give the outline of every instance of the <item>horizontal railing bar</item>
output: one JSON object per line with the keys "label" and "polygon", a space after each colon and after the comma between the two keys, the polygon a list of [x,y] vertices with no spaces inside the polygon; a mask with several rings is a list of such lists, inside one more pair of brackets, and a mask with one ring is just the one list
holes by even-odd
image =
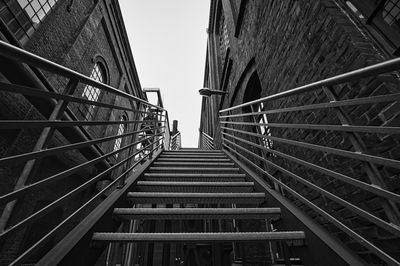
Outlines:
{"label": "horizontal railing bar", "polygon": [[285,91],[274,94],[257,100],[252,101],[232,107],[224,109],[218,112],[221,113],[233,110],[247,106],[260,103],[293,95],[314,90],[324,87],[332,86],[340,84],[347,82],[354,82],[354,80],[365,78],[371,76],[375,76],[384,73],[396,70],[400,68],[400,58],[396,58],[391,60],[390,60],[370,66],[352,71],[316,82]]}
{"label": "horizontal railing bar", "polygon": [[[161,146],[163,144],[156,146],[153,150],[144,156],[124,172],[121,174],[107,186],[99,192],[83,205],[73,213],[60,223],[48,233],[33,245],[9,265],[19,265],[36,251],[42,247],[46,243],[51,239],[68,223],[79,216],[83,210],[84,210],[94,202],[102,197],[106,191],[112,187],[134,168],[138,165],[142,163],[142,161]],[[127,158],[126,160],[133,158],[137,153],[135,153],[130,156],[131,158]],[[154,144],[150,144],[143,149],[145,149]]]}
{"label": "horizontal railing bar", "polygon": [[[102,121],[98,120],[92,121],[67,121],[55,120],[51,121],[47,120],[0,120],[0,129],[5,129],[28,128],[34,128],[51,127],[55,128],[60,127],[86,126],[106,125],[125,124],[131,124],[142,123],[147,124],[155,122],[153,121],[135,120],[119,121]],[[155,121],[157,123],[161,123],[161,121]]]}
{"label": "horizontal railing bar", "polygon": [[257,112],[245,113],[230,115],[225,115],[219,117],[221,118],[229,118],[249,116],[256,116],[266,114],[272,114],[288,112],[313,110],[317,109],[332,108],[350,106],[368,104],[372,104],[384,102],[392,102],[400,100],[400,93],[395,93],[397,94],[392,94],[376,96],[359,98],[338,101],[334,101],[323,103],[313,104],[293,107],[289,107],[271,110]]}
{"label": "horizontal railing bar", "polygon": [[174,139],[178,137],[179,134],[180,136],[180,132],[177,133],[170,138],[173,139]]}
{"label": "horizontal railing bar", "polygon": [[[156,141],[129,156],[128,157],[100,173],[94,177],[90,179],[78,187],[74,189],[60,198],[38,211],[16,224],[8,228],[0,233],[0,240],[5,238],[6,236],[23,227],[33,222],[42,217],[50,211],[63,203],[71,197],[82,191],[86,189],[91,185],[102,177],[110,172],[115,168],[119,166],[124,163],[155,143],[158,141]],[[121,153],[122,148],[116,151]]]}
{"label": "horizontal railing bar", "polygon": [[131,108],[109,104],[99,102],[68,95],[61,94],[53,92],[41,90],[29,87],[13,84],[8,83],[0,82],[0,91],[5,91],[15,93],[20,93],[26,95],[44,98],[50,98],[72,102],[85,104],[94,105],[101,107],[105,107],[115,109],[123,110],[133,112],[139,112],[141,111],[136,111]]}
{"label": "horizontal railing bar", "polygon": [[[289,160],[310,168],[319,172],[327,175],[337,179],[343,182],[372,193],[378,196],[380,196],[393,201],[400,203],[400,195],[384,189],[376,185],[369,184],[353,178],[317,165],[303,160],[287,154],[273,149],[268,149],[268,151],[276,155]],[[264,135],[259,134],[245,131],[232,129],[228,128],[223,128],[225,129],[254,136],[259,137],[263,137]],[[229,134],[227,135],[234,136]]]}
{"label": "horizontal railing bar", "polygon": [[[340,221],[304,197],[281,181],[266,171],[244,156],[225,144],[221,144],[225,147],[254,167],[265,174],[272,181],[277,183],[281,186],[287,191],[299,200],[312,209],[321,215],[325,219],[329,221],[352,238],[369,250],[375,254],[384,261],[390,265],[396,265],[400,266],[400,263],[363,237],[348,227]],[[255,158],[260,156],[254,154]]]}
{"label": "horizontal railing bar", "polygon": [[[343,206],[367,220],[384,229],[400,237],[400,228],[393,224],[387,222],[375,216],[353,204],[349,202],[322,188],[286,169],[276,164],[271,161],[261,157],[263,161],[267,164],[284,173],[290,176],[299,182],[325,196],[335,202]],[[260,145],[255,145],[251,142],[240,139],[234,136],[230,136],[230,137],[248,144],[253,144],[252,146],[268,152],[268,149]],[[224,140],[230,143],[236,147],[244,151],[251,153],[251,152],[237,144],[224,138]]]}
{"label": "horizontal railing bar", "polygon": [[[334,148],[317,145],[293,140],[285,139],[264,135],[263,138],[269,139],[277,142],[284,143],[300,147],[303,147],[311,149],[342,156],[363,161],[389,166],[395,168],[400,169],[400,161],[371,155],[362,153],[356,152],[347,151]],[[226,127],[223,128],[227,129]]]}
{"label": "horizontal railing bar", "polygon": [[201,134],[202,132],[202,136],[203,135],[209,139],[212,140],[213,140],[215,139],[206,133],[202,131]]}
{"label": "horizontal railing bar", "polygon": [[203,138],[203,142],[208,144],[213,145],[213,142],[210,140],[206,138]]}
{"label": "horizontal railing bar", "polygon": [[84,168],[94,165],[96,163],[114,155],[120,152],[140,143],[145,140],[153,138],[153,136],[137,141],[121,148],[118,150],[108,153],[79,165],[73,167],[60,173],[58,173],[49,177],[32,184],[28,185],[4,195],[0,196],[0,204],[3,204],[15,199],[22,195],[26,194],[26,193],[34,191],[50,184],[60,180],[73,174]]}
{"label": "horizontal railing bar", "polygon": [[[32,159],[36,159],[51,155],[60,153],[72,150],[86,147],[92,145],[116,139],[123,138],[147,131],[149,129],[141,130],[135,131],[128,133],[101,138],[95,139],[93,140],[80,142],[61,146],[33,152],[26,153],[12,156],[3,158],[0,158],[0,166],[10,162],[14,162],[14,163],[18,162],[25,161]],[[155,128],[151,128],[150,130],[156,130],[161,129],[166,127],[164,126]]]}
{"label": "horizontal railing bar", "polygon": [[82,74],[62,66],[44,58],[38,56],[22,49],[7,43],[3,41],[0,41],[0,55],[10,59],[14,61],[19,61],[51,72],[59,75],[78,80],[85,84],[90,85],[115,94],[147,105],[162,110],[166,110],[144,100],[122,91],[116,89],[110,86],[97,81],[90,78]]}
{"label": "horizontal railing bar", "polygon": [[211,150],[213,147],[213,143],[211,143],[206,141],[204,142],[206,146],[208,146]]}
{"label": "horizontal railing bar", "polygon": [[263,126],[273,128],[285,128],[298,129],[321,130],[333,131],[352,132],[374,133],[383,134],[400,134],[400,127],[373,126],[365,126],[343,125],[327,125],[305,124],[296,124],[274,123],[264,123],[242,122],[220,121],[221,124],[247,125],[256,126]]}

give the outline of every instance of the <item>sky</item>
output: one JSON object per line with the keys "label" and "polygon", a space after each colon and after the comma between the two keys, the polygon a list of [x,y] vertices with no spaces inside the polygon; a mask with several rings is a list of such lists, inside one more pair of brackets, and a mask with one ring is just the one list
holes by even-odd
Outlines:
{"label": "sky", "polygon": [[209,9],[210,1],[204,0],[119,0],[134,59],[142,88],[160,88],[163,99],[164,107],[168,112],[171,126],[173,120],[178,120],[178,128],[181,132],[182,147],[197,147],[201,105],[201,97],[197,91],[203,87],[203,84],[206,50]]}

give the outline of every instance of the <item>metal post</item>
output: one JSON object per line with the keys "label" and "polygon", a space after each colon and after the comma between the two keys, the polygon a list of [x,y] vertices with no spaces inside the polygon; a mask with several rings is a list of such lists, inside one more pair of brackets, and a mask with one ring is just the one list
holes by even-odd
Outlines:
{"label": "metal post", "polygon": [[[27,181],[35,175],[40,163],[41,159],[34,159],[27,162],[24,167],[21,174],[18,179],[14,188],[14,190],[20,189],[25,185]],[[33,151],[38,151],[46,149],[48,147],[49,143],[52,138],[56,128],[50,127],[44,127],[34,147]],[[0,218],[0,231],[4,231],[5,229],[17,202],[17,200],[13,200],[6,205]],[[60,100],[54,108],[48,120],[51,121],[57,120],[61,118],[65,111],[69,102],[64,100]],[[64,90],[64,94],[69,95],[73,94],[79,82],[79,81],[74,79],[70,79],[67,85]]]}

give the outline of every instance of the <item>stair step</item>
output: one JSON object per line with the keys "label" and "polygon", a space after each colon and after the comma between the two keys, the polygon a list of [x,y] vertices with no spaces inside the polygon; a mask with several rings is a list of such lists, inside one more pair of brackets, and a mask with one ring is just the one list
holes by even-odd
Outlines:
{"label": "stair step", "polygon": [[225,155],[224,153],[219,151],[217,152],[209,152],[211,151],[203,152],[199,152],[181,151],[165,151],[160,155],[202,155],[200,156],[207,155],[212,155],[210,156],[219,155]]}
{"label": "stair step", "polygon": [[281,212],[280,208],[116,208],[114,211],[114,215],[124,219],[145,219],[156,220],[154,219],[165,220],[206,219],[265,219],[269,218],[276,219],[280,217]]}
{"label": "stair step", "polygon": [[230,177],[231,175],[228,177],[219,177],[211,176],[213,177],[201,176],[171,176],[164,177],[157,176],[159,177],[149,176],[144,176],[139,180],[144,181],[156,181],[177,182],[243,182],[245,179],[242,177]]}
{"label": "stair step", "polygon": [[224,162],[231,162],[231,160],[226,158],[203,158],[199,159],[195,158],[188,158],[184,157],[180,158],[165,158],[159,157],[156,162]]}
{"label": "stair step", "polygon": [[222,168],[216,167],[204,167],[200,168],[190,167],[151,167],[150,166],[149,171],[164,171],[173,172],[177,171],[200,172],[208,172],[213,171],[217,172],[226,171],[239,171],[239,168],[229,167],[220,167]]}
{"label": "stair step", "polygon": [[139,179],[142,181],[171,181],[180,182],[178,181],[187,182],[229,182],[227,181],[236,182],[241,182],[246,181],[244,174],[232,174],[220,173],[216,174],[206,173],[208,174],[200,173],[146,173]]}
{"label": "stair step", "polygon": [[245,174],[241,174],[233,173],[232,174],[220,173],[216,174],[212,173],[205,173],[207,174],[201,173],[145,173],[144,176],[147,177],[157,177],[161,178],[166,177],[197,177],[220,178],[246,178]]}
{"label": "stair step", "polygon": [[229,158],[225,155],[223,154],[186,154],[162,154],[158,157],[161,158],[196,158],[200,159],[204,158],[206,159],[210,158],[221,159],[225,159]]}
{"label": "stair step", "polygon": [[[211,153],[209,152],[216,153],[220,153],[223,151],[219,150],[214,150],[198,149],[182,148],[179,150],[176,151],[179,152],[204,152]],[[176,152],[174,151],[163,151],[166,152]]]}
{"label": "stair step", "polygon": [[305,240],[305,233],[302,231],[286,231],[284,232],[242,232],[210,233],[94,233],[92,239],[93,241],[114,242],[187,242],[195,243],[208,242],[248,242],[267,241],[290,240]]}
{"label": "stair step", "polygon": [[158,161],[151,164],[154,166],[194,166],[198,167],[209,166],[229,167],[234,167],[234,163],[224,162],[201,162],[197,161],[189,162],[178,162],[174,161],[168,162],[158,162]]}
{"label": "stair step", "polygon": [[172,181],[138,181],[136,187],[135,187],[137,191],[146,192],[153,192],[157,191],[162,192],[223,192],[251,192],[254,188],[254,182],[185,182],[181,181],[177,182]]}
{"label": "stair step", "polygon": [[126,195],[134,203],[163,203],[167,204],[182,203],[216,204],[221,203],[254,204],[258,204],[264,202],[265,198],[265,193],[184,193],[162,192],[131,192]]}

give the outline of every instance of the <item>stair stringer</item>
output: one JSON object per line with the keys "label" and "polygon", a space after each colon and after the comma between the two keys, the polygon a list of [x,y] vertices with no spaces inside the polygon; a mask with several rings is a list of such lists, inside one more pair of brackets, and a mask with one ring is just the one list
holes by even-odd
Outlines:
{"label": "stair stringer", "polygon": [[43,266],[62,265],[68,266],[72,265],[77,266],[81,266],[94,265],[107,245],[105,244],[93,244],[92,239],[93,232],[98,231],[116,231],[122,221],[116,221],[113,217],[113,210],[118,207],[129,207],[126,195],[135,184],[137,180],[151,165],[164,150],[160,149],[154,152],[152,158],[141,164],[137,165],[132,174],[126,180],[126,185],[119,189],[115,190],[106,198],[83,220],[75,227],[35,265]]}

